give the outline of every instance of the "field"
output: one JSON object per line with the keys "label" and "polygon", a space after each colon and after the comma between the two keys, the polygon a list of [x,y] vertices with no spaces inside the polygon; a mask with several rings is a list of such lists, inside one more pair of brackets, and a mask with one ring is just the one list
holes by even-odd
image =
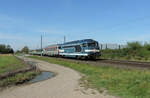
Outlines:
{"label": "field", "polygon": [[73,69],[85,75],[82,79],[81,79],[85,87],[91,87],[96,89],[100,92],[108,91],[107,92],[107,93],[115,96],[119,96],[123,98],[150,98],[150,71],[148,70],[142,70],[128,69],[124,69],[111,67],[99,66],[95,66],[83,63],[78,63],[70,61],[66,61],[58,59],[45,57],[31,56],[30,58],[38,59],[41,60],[61,65],[72,68]]}
{"label": "field", "polygon": [[25,67],[24,63],[15,57],[11,55],[0,55],[0,74],[10,71],[11,71]]}
{"label": "field", "polygon": [[[10,71],[14,71],[18,69],[21,69],[27,66],[23,63],[23,62],[12,55],[0,55],[0,74],[8,73]],[[4,87],[6,86],[19,84],[27,81],[32,79],[33,78],[39,73],[32,71],[31,72],[21,73],[18,74],[12,77],[9,77],[5,79],[0,80],[0,87]]]}

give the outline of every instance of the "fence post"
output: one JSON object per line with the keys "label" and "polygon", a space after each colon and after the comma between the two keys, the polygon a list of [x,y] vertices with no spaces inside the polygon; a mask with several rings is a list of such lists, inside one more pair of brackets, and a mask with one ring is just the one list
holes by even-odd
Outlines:
{"label": "fence post", "polygon": [[106,50],[108,48],[106,43]]}

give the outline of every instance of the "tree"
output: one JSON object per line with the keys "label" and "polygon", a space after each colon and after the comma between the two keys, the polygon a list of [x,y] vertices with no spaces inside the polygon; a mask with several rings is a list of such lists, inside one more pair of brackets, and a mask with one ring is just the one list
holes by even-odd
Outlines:
{"label": "tree", "polygon": [[29,52],[29,48],[26,46],[23,47],[25,48],[22,48],[21,52],[28,54]]}
{"label": "tree", "polygon": [[14,53],[18,54],[16,53],[22,53],[20,52],[22,51],[18,50]]}
{"label": "tree", "polygon": [[5,45],[1,44],[0,47],[0,53],[5,53],[5,49],[6,49]]}
{"label": "tree", "polygon": [[5,54],[10,53],[14,53],[14,52],[10,45],[6,45],[8,46],[1,44],[0,47],[0,53]]}

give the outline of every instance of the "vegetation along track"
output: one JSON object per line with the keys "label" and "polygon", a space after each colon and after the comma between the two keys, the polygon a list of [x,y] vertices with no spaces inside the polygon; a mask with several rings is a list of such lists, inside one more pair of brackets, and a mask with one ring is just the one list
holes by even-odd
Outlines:
{"label": "vegetation along track", "polygon": [[150,62],[144,62],[136,61],[132,61],[118,60],[111,60],[105,59],[91,60],[80,60],[68,58],[58,58],[56,59],[70,61],[81,63],[84,63],[97,66],[110,66],[122,68],[130,68],[145,69],[150,69]]}

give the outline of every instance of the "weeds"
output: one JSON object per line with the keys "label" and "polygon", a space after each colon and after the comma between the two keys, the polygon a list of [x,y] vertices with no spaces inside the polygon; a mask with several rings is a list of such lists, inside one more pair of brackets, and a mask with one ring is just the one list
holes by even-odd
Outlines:
{"label": "weeds", "polygon": [[141,71],[142,70],[127,69],[123,69],[103,66],[93,66],[83,63],[78,63],[71,61],[67,61],[60,60],[53,58],[41,57],[33,56],[30,58],[33,58],[46,61],[48,62],[57,64],[72,68],[73,69],[80,72],[85,75],[86,75],[86,78],[82,78],[87,80],[87,82],[84,81],[85,85],[95,88],[101,92],[102,92],[106,89],[108,92],[109,93],[116,96],[120,96],[124,98],[150,98],[150,72],[145,70]]}
{"label": "weeds", "polygon": [[136,60],[145,61],[149,61],[150,59],[150,44],[146,43],[143,45],[141,43],[137,42],[130,42],[132,43],[127,43],[127,44],[126,48],[120,49],[109,49],[101,50],[102,54],[103,55],[99,58],[111,59],[115,59],[119,60],[117,59],[121,60],[119,59],[126,60]]}

